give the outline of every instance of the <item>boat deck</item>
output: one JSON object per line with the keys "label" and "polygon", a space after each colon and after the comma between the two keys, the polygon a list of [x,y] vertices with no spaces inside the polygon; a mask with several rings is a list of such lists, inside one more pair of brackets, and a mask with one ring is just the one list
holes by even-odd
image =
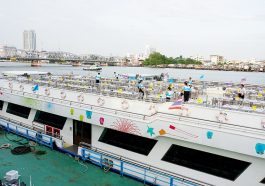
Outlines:
{"label": "boat deck", "polygon": [[[139,186],[144,184],[133,180],[119,175],[112,172],[108,172],[106,173],[101,169],[94,165],[75,160],[74,158],[64,155],[64,154],[46,147],[37,145],[35,150],[42,150],[47,152],[43,155],[38,155],[34,153],[31,153],[23,155],[12,155],[10,149],[0,149],[0,179],[2,179],[6,172],[12,170],[17,170],[21,176],[21,180],[25,182],[28,186],[31,175],[33,185],[40,185],[44,186],[59,185],[69,186],[74,185],[88,185],[92,186],[105,185],[128,185]],[[10,141],[5,137],[4,133],[0,130],[0,145],[8,143],[12,145],[12,148],[20,145]],[[21,138],[9,133],[8,137],[12,139],[19,139]],[[25,138],[22,142],[26,142]]]}

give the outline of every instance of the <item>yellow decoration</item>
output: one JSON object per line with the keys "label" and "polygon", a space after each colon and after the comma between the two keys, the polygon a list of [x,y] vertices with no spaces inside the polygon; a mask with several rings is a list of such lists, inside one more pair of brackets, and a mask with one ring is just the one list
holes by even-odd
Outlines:
{"label": "yellow decoration", "polygon": [[160,98],[161,96],[161,94],[157,94],[157,98]]}
{"label": "yellow decoration", "polygon": [[235,100],[238,101],[241,99],[237,96],[236,98],[235,96]]}
{"label": "yellow decoration", "polygon": [[262,94],[260,92],[257,96],[260,98],[261,96],[262,98]]}
{"label": "yellow decoration", "polygon": [[198,98],[197,101],[198,104],[202,104],[203,103],[203,99],[202,98]]}
{"label": "yellow decoration", "polygon": [[253,105],[252,108],[253,111],[256,111],[257,107],[256,105]]}
{"label": "yellow decoration", "polygon": [[122,89],[120,87],[118,90],[118,93],[122,93]]}
{"label": "yellow decoration", "polygon": [[150,91],[154,90],[152,88],[148,88],[149,92]]}
{"label": "yellow decoration", "polygon": [[263,93],[265,93],[265,89],[264,88]]}

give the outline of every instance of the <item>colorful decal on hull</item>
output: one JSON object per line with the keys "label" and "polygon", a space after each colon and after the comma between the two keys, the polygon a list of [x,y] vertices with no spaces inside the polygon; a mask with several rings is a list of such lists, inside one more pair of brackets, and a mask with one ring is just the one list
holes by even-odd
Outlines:
{"label": "colorful decal on hull", "polygon": [[80,121],[83,121],[84,119],[84,115],[80,115],[79,118]]}
{"label": "colorful decal on hull", "polygon": [[70,108],[70,114],[73,115],[74,115],[74,108]]}
{"label": "colorful decal on hull", "polygon": [[37,107],[38,109],[39,105],[39,102],[38,101],[31,98],[29,98],[23,97],[22,100],[23,104],[24,104],[30,107],[36,108]]}
{"label": "colorful decal on hull", "polygon": [[54,108],[52,103],[48,102],[47,101],[46,106],[48,110],[52,110]]}
{"label": "colorful decal on hull", "polygon": [[147,134],[148,132],[150,136],[155,135],[154,130],[155,129],[148,126],[146,127],[148,127],[147,132]]}
{"label": "colorful decal on hull", "polygon": [[102,126],[104,123],[104,118],[102,117],[100,117],[99,121]]}
{"label": "colorful decal on hull", "polygon": [[198,138],[198,136],[191,133],[185,131],[177,128],[173,125],[169,125],[169,127],[170,129],[182,134],[186,136],[187,137],[194,138]]}
{"label": "colorful decal on hull", "polygon": [[207,139],[212,139],[213,135],[213,132],[212,131],[208,131],[206,134],[207,135]]}
{"label": "colorful decal on hull", "polygon": [[131,120],[125,119],[117,119],[114,123],[113,121],[113,125],[109,126],[112,127],[114,130],[118,130],[119,131],[128,133],[137,135],[141,135],[140,130]]}
{"label": "colorful decal on hull", "polygon": [[265,148],[265,144],[259,143],[257,143],[255,147],[256,153],[262,155],[264,154]]}
{"label": "colorful decal on hull", "polygon": [[92,115],[92,111],[86,111],[86,117],[87,119],[91,119]]}

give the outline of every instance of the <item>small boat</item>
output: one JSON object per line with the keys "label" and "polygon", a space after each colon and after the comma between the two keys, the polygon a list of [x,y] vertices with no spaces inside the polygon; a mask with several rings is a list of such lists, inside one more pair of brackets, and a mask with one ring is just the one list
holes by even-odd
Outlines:
{"label": "small boat", "polygon": [[25,186],[27,185],[23,182],[21,182],[19,178],[21,176],[17,173],[19,172],[15,170],[10,170],[12,171],[6,172],[6,174],[3,180],[0,180],[0,186]]}
{"label": "small boat", "polygon": [[102,69],[102,67],[95,65],[93,65],[89,67],[84,67],[83,70],[92,71],[101,71]]}
{"label": "small boat", "polygon": [[41,61],[39,60],[35,60],[31,62],[31,67],[40,67],[41,65]]}

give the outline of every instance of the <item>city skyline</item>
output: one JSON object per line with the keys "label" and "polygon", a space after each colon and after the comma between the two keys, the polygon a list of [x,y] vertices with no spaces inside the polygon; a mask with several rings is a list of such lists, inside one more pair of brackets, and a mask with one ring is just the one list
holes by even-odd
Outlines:
{"label": "city skyline", "polygon": [[[23,48],[21,44],[22,42],[21,33],[25,30],[31,29],[35,30],[38,36],[37,43],[38,43],[37,50],[59,50],[72,52],[78,54],[89,53],[93,53],[105,55],[117,55],[122,56],[128,53],[143,53],[144,47],[148,44],[156,49],[156,50],[169,56],[175,56],[182,55],[186,56],[197,55],[208,56],[212,54],[219,54],[225,56],[230,59],[250,59],[254,58],[261,59],[265,58],[263,50],[265,46],[265,19],[264,8],[265,2],[259,0],[255,0],[251,3],[245,0],[241,1],[237,0],[231,2],[227,0],[221,1],[214,1],[206,0],[202,1],[188,0],[184,2],[180,1],[167,0],[162,2],[149,0],[141,1],[137,0],[132,2],[116,0],[108,1],[92,1],[88,2],[80,0],[76,1],[42,1],[36,2],[32,0],[26,0],[22,2],[18,1],[3,1],[0,8],[0,20],[2,24],[7,26],[1,29],[0,34],[0,43],[16,46],[18,48]],[[16,14],[9,12],[11,8]]]}

